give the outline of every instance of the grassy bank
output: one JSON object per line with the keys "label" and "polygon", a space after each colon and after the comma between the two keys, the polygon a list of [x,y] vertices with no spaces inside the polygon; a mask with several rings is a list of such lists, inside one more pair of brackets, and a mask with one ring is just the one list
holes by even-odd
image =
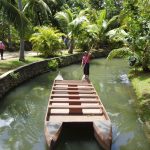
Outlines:
{"label": "grassy bank", "polygon": [[138,104],[139,108],[139,112],[143,121],[147,121],[148,119],[150,122],[150,73],[147,73],[139,72],[137,73],[133,75],[132,75],[131,79],[133,87],[137,96]]}
{"label": "grassy bank", "polygon": [[[0,75],[4,74],[6,72],[19,67],[24,65],[39,61],[44,60],[45,58],[44,56],[40,55],[36,56],[27,56],[26,55],[25,60],[24,62],[17,60],[20,58],[7,58],[6,60],[0,61]],[[63,56],[68,56],[69,54],[68,55],[68,50],[65,50],[61,51],[61,53],[56,54],[56,57]],[[74,53],[78,53],[77,49],[76,51],[75,49]]]}
{"label": "grassy bank", "polygon": [[2,61],[0,61],[0,75],[1,75],[6,72],[8,71],[24,65],[32,63],[38,61],[44,60],[44,58],[37,57],[33,56],[28,56],[24,62],[18,60],[18,58],[14,58]]}
{"label": "grassy bank", "polygon": [[137,96],[137,102],[138,110],[138,114],[139,114],[141,118],[144,123],[143,125],[144,125],[143,127],[145,134],[149,141],[150,141],[150,73],[137,72],[135,75],[135,73],[130,74],[132,84],[134,89]]}

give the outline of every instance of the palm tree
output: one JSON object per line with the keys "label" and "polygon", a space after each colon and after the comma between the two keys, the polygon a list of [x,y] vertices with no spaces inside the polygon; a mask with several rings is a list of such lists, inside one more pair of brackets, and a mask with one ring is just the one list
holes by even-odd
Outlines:
{"label": "palm tree", "polygon": [[106,34],[111,27],[112,29],[112,24],[117,20],[118,16],[115,16],[109,20],[107,19],[106,18],[106,10],[97,11],[93,9],[87,9],[83,11],[82,10],[82,15],[89,19],[81,25],[83,26],[80,29],[80,35],[78,36],[78,40],[79,44],[87,49],[95,48],[98,49],[99,47],[103,47],[103,45],[107,42],[107,38]]}
{"label": "palm tree", "polygon": [[70,43],[68,53],[71,53],[72,55],[74,47],[74,43],[75,37],[77,37],[79,33],[79,30],[81,26],[84,21],[88,21],[87,20],[86,16],[80,15],[82,14],[81,11],[78,15],[71,12],[72,11],[68,9],[68,10],[63,11],[56,13],[56,15],[55,16],[58,21],[59,21],[61,29],[62,29],[62,31],[68,35],[69,35],[70,39]]}
{"label": "palm tree", "polygon": [[[20,50],[19,59],[20,61],[24,61],[25,60],[24,55],[24,33],[20,35]],[[23,8],[22,5],[22,0],[18,0],[18,7],[20,11],[21,13]],[[20,30],[24,30],[23,29],[24,24],[21,24],[21,28],[23,28]]]}
{"label": "palm tree", "polygon": [[[0,10],[1,8],[4,13],[5,11],[7,21],[12,24],[13,24],[15,28],[19,31],[20,37],[23,37],[26,29],[27,29],[28,22],[27,18],[23,15],[21,11],[17,9],[18,8],[14,6],[16,5],[15,1],[11,0],[13,1],[5,0],[1,0],[0,3]],[[24,50],[22,48],[22,44],[21,46],[19,60],[24,60]],[[18,0],[18,3],[21,8],[21,0]]]}
{"label": "palm tree", "polygon": [[[45,18],[48,18],[48,14],[51,14],[51,11],[49,7],[45,1],[43,0],[32,0],[28,1],[24,7],[23,11],[24,13],[28,11],[30,15],[29,17],[32,17],[32,21],[33,19],[35,23],[35,25],[41,25],[39,26],[43,25],[42,14],[45,14],[43,15],[47,17]],[[38,23],[35,22],[36,19]],[[52,1],[54,0],[49,0]]]}

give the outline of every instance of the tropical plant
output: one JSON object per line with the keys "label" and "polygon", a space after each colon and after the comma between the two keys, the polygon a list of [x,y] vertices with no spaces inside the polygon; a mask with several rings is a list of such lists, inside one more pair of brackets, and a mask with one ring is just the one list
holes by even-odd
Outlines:
{"label": "tropical plant", "polygon": [[[118,32],[115,32],[111,31],[111,35],[109,32],[108,34],[111,40],[118,39],[117,37],[124,42],[124,47],[120,49],[116,50],[114,50],[109,54],[108,58],[112,58],[113,57],[122,55],[122,57],[125,56],[134,56],[137,60],[138,58],[138,63],[142,65],[143,71],[149,71],[150,51],[150,24],[149,20],[150,18],[146,11],[148,10],[143,8],[143,6],[147,7],[150,7],[150,3],[147,2],[149,1],[144,0],[144,2],[143,2],[139,0],[137,1],[127,1],[125,4],[125,9],[122,13],[121,16],[122,18],[123,16],[122,25],[119,29],[118,27]],[[126,36],[122,36],[124,35],[119,33],[126,33]],[[114,33],[113,35],[112,37],[112,33]],[[126,29],[127,33],[125,31]],[[123,55],[126,54],[128,55]]]}
{"label": "tropical plant", "polygon": [[107,13],[107,19],[109,19],[116,15],[118,15],[121,10],[123,7],[122,2],[123,4],[123,0],[88,0],[88,4],[89,3],[91,8],[93,9],[93,8],[98,11],[104,9],[106,9]]}
{"label": "tropical plant", "polygon": [[79,35],[80,29],[81,26],[84,21],[87,21],[87,18],[85,16],[81,15],[81,11],[78,15],[73,13],[74,12],[70,12],[72,11],[68,9],[68,10],[63,11],[65,12],[60,12],[56,13],[56,15],[55,16],[58,21],[59,21],[61,28],[62,29],[64,33],[68,34],[68,35],[70,38],[70,44],[68,52],[71,53],[73,53],[75,38],[76,37]]}
{"label": "tropical plant", "polygon": [[48,63],[48,67],[53,70],[56,70],[58,68],[58,64],[59,65],[57,60],[55,59],[51,59]]}
{"label": "tropical plant", "polygon": [[82,25],[82,29],[78,38],[78,40],[79,46],[83,46],[88,49],[92,48],[96,48],[96,49],[104,46],[107,40],[106,33],[107,33],[110,28],[111,30],[111,25],[117,20],[118,16],[115,16],[109,20],[107,19],[106,18],[106,10],[104,9],[105,10],[97,11],[93,10],[89,10],[85,11],[85,14],[88,19],[88,21],[84,22]]}
{"label": "tropical plant", "polygon": [[[20,37],[21,41],[20,42],[20,51],[19,60],[24,60],[24,51],[23,42],[22,38],[24,37],[26,29],[27,29],[28,25],[28,21],[27,19],[23,14],[21,10],[22,8],[21,2],[23,1],[19,0],[18,1],[18,6],[17,5],[15,1],[15,0],[10,1],[8,0],[1,0],[0,3],[0,8],[5,15],[5,19],[10,23],[13,24],[14,27],[18,30]],[[20,8],[18,10],[18,7]]]}
{"label": "tropical plant", "polygon": [[[8,0],[0,0],[0,11],[1,9],[4,14],[5,12],[5,17],[9,23],[13,24],[16,29],[21,33],[19,34],[24,34],[25,30],[27,29],[28,21],[26,17],[17,9],[16,5],[15,0],[10,1]],[[24,26],[21,25],[24,24]],[[23,27],[23,31],[22,29]]]}
{"label": "tropical plant", "polygon": [[35,32],[31,37],[30,40],[32,42],[33,46],[33,50],[34,50],[41,53],[45,56],[48,57],[48,56],[52,56],[58,52],[63,46],[62,38],[61,38],[63,34],[58,31],[58,30],[51,27],[48,27],[45,26],[41,27],[36,27],[34,28]]}
{"label": "tropical plant", "polygon": [[25,4],[25,5],[23,9],[23,11],[26,15],[27,16],[30,18],[34,25],[41,25],[39,26],[43,25],[44,21],[44,20],[48,19],[48,14],[51,14],[51,11],[49,7],[45,1],[43,0],[31,0],[29,1]]}

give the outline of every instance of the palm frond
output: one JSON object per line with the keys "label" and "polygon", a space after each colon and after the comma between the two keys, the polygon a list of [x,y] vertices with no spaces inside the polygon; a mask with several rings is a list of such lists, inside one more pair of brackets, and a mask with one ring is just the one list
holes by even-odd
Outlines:
{"label": "palm frond", "polygon": [[72,10],[69,9],[65,10],[65,14],[66,12],[68,17],[68,22],[71,22],[73,20],[74,16],[74,14],[70,11]]}
{"label": "palm frond", "polygon": [[95,24],[91,24],[93,25],[89,25],[85,28],[87,28],[87,32],[92,33],[90,32],[94,33],[97,33],[98,35],[99,30],[98,26]]}
{"label": "palm frond", "polygon": [[80,11],[78,16],[83,16],[87,14],[87,12],[88,14],[90,10],[91,9],[88,8],[84,9]]}
{"label": "palm frond", "polygon": [[25,11],[30,7],[31,1],[27,2],[23,9],[23,12],[27,12]]}
{"label": "palm frond", "polygon": [[69,24],[75,27],[79,25],[83,22],[85,21],[88,22],[88,18],[87,20],[86,16],[81,16],[80,18],[80,16],[76,18]]}
{"label": "palm frond", "polygon": [[106,33],[106,37],[107,35],[111,41],[119,42],[120,41],[125,42],[126,41],[126,37],[128,37],[128,35],[123,29],[117,28],[116,29],[110,30],[110,31]]}
{"label": "palm frond", "polygon": [[3,8],[4,12],[6,15],[7,20],[11,23],[14,24],[15,28],[19,31],[20,31],[21,36],[23,36],[24,33],[28,26],[28,22],[29,24],[28,20],[21,11],[20,11],[14,6],[12,4],[5,0],[0,0],[0,7]]}
{"label": "palm frond", "polygon": [[96,22],[97,22],[98,25],[101,29],[102,27],[103,21],[105,20],[106,16],[106,9],[102,10],[101,10]]}
{"label": "palm frond", "polygon": [[39,9],[40,7],[40,11],[44,12],[45,15],[48,16],[48,13],[51,14],[51,11],[48,5],[42,0],[30,0],[24,7],[23,12],[24,12],[28,9],[33,8],[31,7],[35,7],[36,4]]}
{"label": "palm frond", "polygon": [[48,11],[51,15],[51,11],[48,5],[42,0],[36,0],[39,5],[39,6],[42,8],[40,9],[45,11],[45,13],[46,15]]}
{"label": "palm frond", "polygon": [[69,17],[68,19],[68,14],[65,12],[60,11],[62,12],[57,12],[55,16],[55,17],[58,21],[59,23],[64,25],[64,26],[69,24],[70,22]]}
{"label": "palm frond", "polygon": [[107,59],[111,60],[110,59],[117,57],[125,57],[133,55],[133,53],[130,49],[126,47],[124,47],[117,49],[113,49],[109,54],[107,58]]}
{"label": "palm frond", "polygon": [[119,15],[115,15],[117,16],[113,16],[107,23],[107,28],[118,19]]}

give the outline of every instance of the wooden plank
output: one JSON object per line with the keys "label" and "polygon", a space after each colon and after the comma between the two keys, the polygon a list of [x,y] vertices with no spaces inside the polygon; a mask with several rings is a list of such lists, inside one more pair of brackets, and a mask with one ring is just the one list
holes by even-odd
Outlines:
{"label": "wooden plank", "polygon": [[64,103],[75,102],[88,103],[100,103],[100,101],[98,100],[93,100],[91,99],[92,100],[87,100],[73,99],[68,100],[70,99],[63,100],[59,99],[58,100],[56,99],[51,99],[48,101],[56,103]]}
{"label": "wooden plank", "polygon": [[91,106],[77,105],[49,105],[48,108],[53,109],[71,109],[75,108],[88,109],[102,109],[103,108],[102,105]]}
{"label": "wooden plank", "polygon": [[53,86],[53,89],[58,89],[58,90],[62,89],[63,91],[63,89],[74,90],[90,90],[88,89],[94,90],[94,88],[92,87],[71,87],[65,86],[67,87],[61,86]]}
{"label": "wooden plank", "polygon": [[51,94],[51,98],[57,97],[62,98],[68,98],[66,97],[71,98],[97,98],[99,97],[95,94],[77,94],[79,95],[71,94]]}
{"label": "wooden plank", "polygon": [[100,121],[105,120],[107,119],[102,115],[95,115],[97,116],[91,115],[83,115],[85,116],[79,115],[65,115],[64,117],[61,115],[56,116],[58,115],[51,115],[49,118],[50,121],[53,122],[57,122],[59,120],[61,122],[89,122],[102,120]]}
{"label": "wooden plank", "polygon": [[83,86],[92,86],[92,84],[86,83],[54,83],[54,85],[73,85],[80,86],[78,85]]}
{"label": "wooden plank", "polygon": [[89,83],[87,81],[83,80],[55,80],[55,83]]}
{"label": "wooden plank", "polygon": [[96,91],[92,90],[52,90],[52,93],[86,93],[84,94],[96,93]]}
{"label": "wooden plank", "polygon": [[103,112],[101,111],[102,112],[92,113],[93,112],[89,113],[75,112],[69,113],[71,112],[67,113],[61,113],[57,112],[59,113],[55,112],[51,112],[50,115],[55,115],[56,116],[61,115],[62,117],[66,117],[66,115],[80,115],[84,117],[85,116],[89,115],[94,116],[99,115],[103,115]]}

